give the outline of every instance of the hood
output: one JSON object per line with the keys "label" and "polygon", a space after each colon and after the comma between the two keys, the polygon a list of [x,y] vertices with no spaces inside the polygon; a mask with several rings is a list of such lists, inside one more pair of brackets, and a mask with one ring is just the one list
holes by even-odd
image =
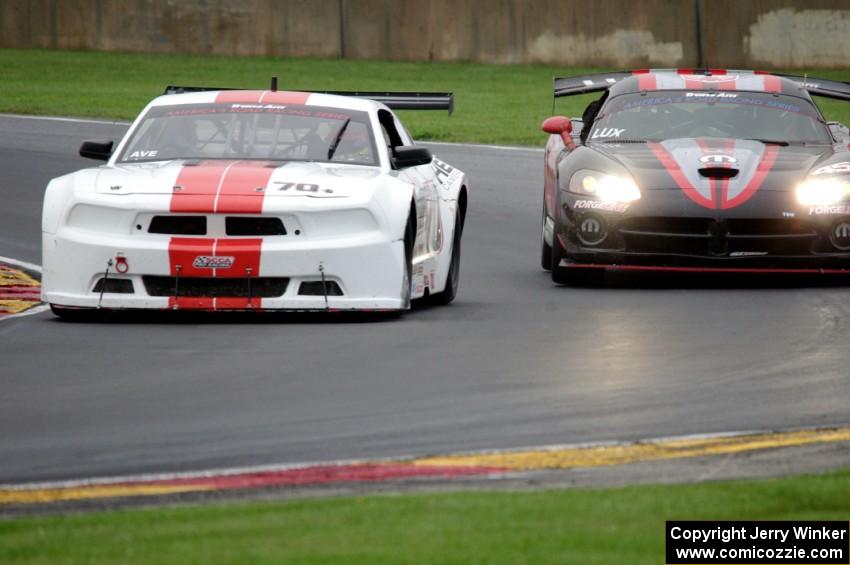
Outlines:
{"label": "hood", "polygon": [[302,162],[227,161],[221,160],[195,161],[173,160],[147,163],[120,164],[100,169],[96,181],[96,192],[106,194],[183,194],[197,196],[237,196],[241,198],[298,197],[321,198],[344,198],[356,195],[360,196],[375,183],[368,182],[382,173],[377,167],[324,163]]}
{"label": "hood", "polygon": [[775,191],[790,192],[803,180],[813,166],[824,158],[833,154],[832,146],[783,146],[739,139],[695,138],[682,138],[658,142],[619,144],[593,144],[594,149],[621,164],[629,171],[642,191],[665,190],[682,190],[690,198],[704,207],[714,209],[730,209],[742,204],[759,191]]}

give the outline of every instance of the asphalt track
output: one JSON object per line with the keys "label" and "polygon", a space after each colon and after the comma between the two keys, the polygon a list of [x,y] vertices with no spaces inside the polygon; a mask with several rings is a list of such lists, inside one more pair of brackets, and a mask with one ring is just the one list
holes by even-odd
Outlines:
{"label": "asphalt track", "polygon": [[[362,458],[679,435],[846,424],[850,419],[850,286],[834,278],[723,278],[616,275],[601,289],[556,287],[538,266],[542,152],[473,146],[433,145],[435,154],[468,173],[472,183],[463,251],[460,295],[450,307],[414,310],[398,320],[260,317],[229,319],[222,323],[169,317],[96,324],[69,324],[44,313],[0,322],[0,483],[153,472],[184,471],[231,466]],[[92,164],[75,156],[81,139],[119,136],[123,125],[0,117],[0,255],[40,264],[39,218],[43,188],[49,178]]]}

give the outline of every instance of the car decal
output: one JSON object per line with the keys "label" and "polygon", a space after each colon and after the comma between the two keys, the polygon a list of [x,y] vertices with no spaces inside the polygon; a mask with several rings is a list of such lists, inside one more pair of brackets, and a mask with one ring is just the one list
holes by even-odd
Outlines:
{"label": "car decal", "polygon": [[648,142],[649,149],[650,149],[681,190],[692,200],[698,204],[707,208],[714,208],[714,202],[713,198],[708,197],[698,191],[696,187],[692,185],[682,171],[678,163],[669,152],[661,143],[653,142]]}
{"label": "car decal", "polygon": [[[272,163],[247,161],[203,161],[196,164],[185,165],[177,176],[169,210],[180,213],[258,214],[262,212],[266,191],[275,168]],[[169,242],[169,260],[171,275],[176,278],[187,277],[250,278],[259,276],[262,244],[262,238],[196,238],[174,237]],[[169,308],[207,310],[261,308],[261,298],[197,297],[172,296],[169,300]],[[230,261],[215,261],[226,256]]]}
{"label": "car decal", "polygon": [[773,167],[779,152],[779,147],[774,145],[766,147],[761,159],[758,164],[755,173],[738,196],[725,200],[724,209],[734,208],[746,202],[760,187]]}
{"label": "car decal", "polygon": [[[179,278],[187,277],[224,278],[234,278],[247,279],[257,277],[260,273],[262,238],[192,238],[176,237],[171,239],[168,250],[171,274],[175,279],[175,292],[179,286]],[[170,296],[169,301],[169,309],[199,309],[208,310],[261,308],[261,299],[257,297],[200,297]],[[216,266],[212,266],[219,257],[229,259]]]}
{"label": "car decal", "polygon": [[757,71],[753,73],[728,73],[724,70],[713,70],[711,75],[695,74],[693,69],[680,69],[675,72],[662,72],[647,70],[638,70],[631,73],[638,78],[638,89],[642,91],[667,90],[679,90],[683,89],[699,91],[703,90],[744,91],[760,91],[776,93],[782,93],[782,81],[780,77]]}
{"label": "car decal", "polygon": [[[739,140],[726,140],[721,145],[711,144],[705,140],[670,140],[662,142],[652,142],[647,145],[680,189],[694,202],[708,209],[726,210],[737,207],[745,203],[757,192],[772,169],[779,153],[779,147],[774,145],[766,146],[758,142]],[[735,177],[722,179],[714,178],[705,178],[699,173],[699,169],[707,165],[703,162],[705,157],[715,158],[724,162],[710,165],[714,167],[735,168],[740,171]]]}

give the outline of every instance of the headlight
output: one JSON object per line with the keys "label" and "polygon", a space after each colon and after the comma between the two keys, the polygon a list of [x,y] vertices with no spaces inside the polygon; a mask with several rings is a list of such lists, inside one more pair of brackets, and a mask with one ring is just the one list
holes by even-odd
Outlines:
{"label": "headlight", "polygon": [[569,186],[569,192],[595,197],[604,202],[630,202],[641,198],[640,190],[632,179],[613,175],[609,175],[589,170],[580,170],[572,176]]}
{"label": "headlight", "polygon": [[811,206],[826,206],[838,203],[844,199],[850,192],[850,182],[846,179],[833,179],[815,180],[808,180],[799,185],[796,190],[797,199],[800,204]]}

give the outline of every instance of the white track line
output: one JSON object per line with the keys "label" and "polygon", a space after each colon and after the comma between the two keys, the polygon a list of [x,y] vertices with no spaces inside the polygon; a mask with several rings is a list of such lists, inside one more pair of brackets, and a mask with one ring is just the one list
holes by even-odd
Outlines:
{"label": "white track line", "polygon": [[30,308],[20,313],[7,315],[1,318],[0,319],[0,323],[7,320],[19,318],[42,313],[48,311],[50,307],[46,304],[41,304],[41,305]]}
{"label": "white track line", "polygon": [[[402,462],[433,456],[420,454],[378,458],[322,461],[237,467],[166,473],[150,473],[130,475],[24,483],[0,484],[0,490],[17,491],[72,488],[118,484],[132,482],[154,482],[187,479],[198,479],[267,472],[279,472],[320,466],[327,467],[348,465]],[[448,454],[452,456],[481,455],[530,451],[555,451],[559,450],[632,445],[646,443],[724,438],[775,433],[785,433],[818,430],[827,430],[846,427],[847,423],[827,426],[816,426],[787,429],[770,429],[670,436],[628,441],[606,441],[521,447],[452,453]]]}
{"label": "white track line", "polygon": [[79,118],[75,118],[55,116],[47,116],[25,115],[18,114],[0,113],[0,118],[11,118],[33,120],[54,121],[74,123],[86,123],[108,125],[116,125],[129,126],[132,122],[118,121],[112,121],[100,119]]}
{"label": "white track line", "polygon": [[484,144],[446,142],[422,140],[417,140],[417,142],[423,145],[435,145],[439,146],[476,148],[497,150],[504,151],[528,152],[537,153],[544,153],[546,149],[534,147],[507,146]]}
{"label": "white track line", "polygon": [[33,271],[40,273],[42,273],[42,269],[40,265],[38,265],[2,256],[0,256],[0,262],[9,264],[14,266]]}

